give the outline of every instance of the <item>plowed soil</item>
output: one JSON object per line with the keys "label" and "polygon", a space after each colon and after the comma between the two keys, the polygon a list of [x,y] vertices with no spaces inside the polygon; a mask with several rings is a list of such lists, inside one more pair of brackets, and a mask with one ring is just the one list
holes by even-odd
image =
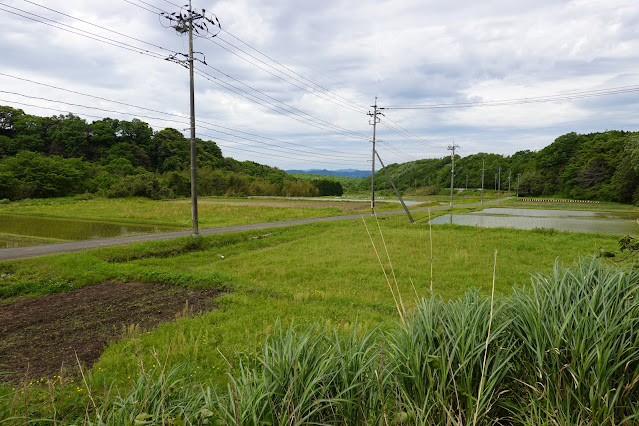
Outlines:
{"label": "plowed soil", "polygon": [[67,293],[51,294],[0,306],[0,372],[10,374],[1,379],[18,380],[31,377],[43,377],[57,374],[66,366],[74,370],[77,365],[75,353],[83,365],[90,366],[96,361],[109,342],[122,336],[125,327],[137,324],[141,330],[148,330],[163,322],[169,321],[186,314],[195,314],[214,308],[214,298],[220,294],[219,290],[201,290],[146,283],[126,283],[108,282],[83,288]]}

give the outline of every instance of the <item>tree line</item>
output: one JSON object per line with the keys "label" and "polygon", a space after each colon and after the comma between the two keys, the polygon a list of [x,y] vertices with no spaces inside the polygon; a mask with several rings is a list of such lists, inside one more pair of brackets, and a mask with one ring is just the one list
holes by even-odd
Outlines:
{"label": "tree line", "polygon": [[[639,204],[639,132],[607,131],[598,133],[584,134],[570,133],[560,136],[551,144],[539,151],[526,150],[517,152],[511,156],[503,156],[498,154],[480,153],[464,157],[456,156],[454,183],[455,188],[482,188],[482,164],[484,168],[484,181],[483,188],[507,190],[510,181],[511,192],[526,196],[542,196]],[[450,188],[451,156],[436,159],[426,159],[405,163],[388,165],[389,174],[400,190],[417,192],[427,190],[438,192],[441,188]],[[382,170],[376,174],[376,189],[382,190],[390,188],[390,184]],[[370,177],[363,182],[363,187],[370,187]]]}
{"label": "tree line", "polygon": [[[177,197],[190,195],[190,142],[180,131],[171,128],[155,131],[146,123],[138,119],[129,121],[106,118],[89,123],[76,115],[71,114],[48,117],[39,117],[8,106],[0,106],[0,199],[48,198],[87,193],[110,197],[142,196],[155,199]],[[309,196],[318,195],[324,190],[320,185],[294,178],[282,170],[250,161],[239,161],[222,155],[222,151],[214,141],[195,139],[198,170],[198,193],[202,195],[256,195]]]}

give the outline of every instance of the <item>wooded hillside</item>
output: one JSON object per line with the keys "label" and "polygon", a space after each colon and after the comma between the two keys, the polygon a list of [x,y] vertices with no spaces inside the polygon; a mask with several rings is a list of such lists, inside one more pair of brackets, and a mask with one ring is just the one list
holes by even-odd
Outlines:
{"label": "wooded hillside", "polygon": [[[106,118],[88,123],[83,119],[71,114],[42,118],[7,106],[0,106],[0,198],[16,199],[54,197],[85,193],[95,193],[109,197],[140,196],[159,198],[190,195],[190,141],[179,131],[170,127],[156,132],[146,123],[138,119],[129,121]],[[201,195],[291,195],[302,196],[315,195],[319,192],[314,184],[293,178],[279,169],[248,161],[240,162],[225,156],[215,142],[197,139],[198,190]]]}
{"label": "wooded hillside", "polygon": [[[552,144],[537,152],[527,150],[518,152],[509,157],[496,154],[480,153],[464,157],[456,156],[454,187],[459,188],[481,188],[482,160],[485,164],[484,189],[496,189],[500,184],[501,190],[507,190],[509,175],[511,180],[511,191],[516,192],[519,177],[519,196],[556,196],[568,198],[635,203],[639,203],[639,132],[608,131],[583,135],[571,133],[558,137]],[[446,188],[450,186],[451,158],[447,156],[439,159],[427,159],[405,163],[388,165],[388,171],[400,190],[424,187]],[[387,189],[390,185],[382,170],[376,173],[376,189]],[[364,184],[370,186],[370,177]]]}

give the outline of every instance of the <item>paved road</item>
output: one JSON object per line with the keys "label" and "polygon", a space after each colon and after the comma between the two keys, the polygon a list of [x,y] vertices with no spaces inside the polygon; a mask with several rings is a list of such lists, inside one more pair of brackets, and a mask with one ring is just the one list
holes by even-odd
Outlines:
{"label": "paved road", "polygon": [[[191,231],[183,231],[119,237],[114,238],[80,241],[23,247],[0,249],[0,261],[41,256],[45,255],[79,251],[90,249],[150,241],[171,239],[191,235]],[[361,214],[346,215],[303,219],[243,225],[219,227],[199,230],[200,235],[210,235],[231,233],[245,231],[285,227],[311,223],[326,222],[361,218]],[[383,216],[405,214],[405,210],[396,210],[398,211],[382,212],[376,215]],[[428,211],[428,208],[411,209],[411,213]],[[433,210],[447,209],[448,206],[429,207]],[[465,205],[457,205],[454,207],[467,207],[479,204],[467,204]],[[485,204],[498,202],[492,201]]]}

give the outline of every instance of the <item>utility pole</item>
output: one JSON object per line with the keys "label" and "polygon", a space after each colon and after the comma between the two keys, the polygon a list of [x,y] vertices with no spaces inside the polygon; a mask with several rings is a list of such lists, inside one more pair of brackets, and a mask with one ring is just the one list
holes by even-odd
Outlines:
{"label": "utility pole", "polygon": [[371,215],[375,215],[375,162],[376,152],[375,148],[376,136],[376,124],[380,122],[378,115],[384,115],[377,110],[382,108],[378,108],[377,103],[377,97],[375,97],[375,104],[370,107],[374,108],[373,112],[372,114],[369,110],[368,115],[372,117],[372,120],[369,120],[369,124],[373,125],[372,151],[372,163],[371,186]]}
{"label": "utility pole", "polygon": [[452,159],[451,166],[451,182],[450,203],[450,208],[454,207],[453,206],[453,197],[454,175],[454,165],[455,153],[455,149],[459,147],[459,146],[453,143],[453,145],[449,145],[447,149],[452,151],[451,158]]}
{"label": "utility pole", "polygon": [[520,172],[517,176],[517,193],[516,191],[517,197],[519,197],[519,190],[520,184],[521,174]]}
{"label": "utility pole", "polygon": [[485,164],[485,160],[482,160],[482,167],[481,192],[481,199],[480,204],[483,204],[483,200],[484,182]]}
{"label": "utility pole", "polygon": [[[200,37],[215,37],[221,29],[220,21],[213,15],[208,19],[203,8],[201,13],[192,10],[191,0],[189,0],[187,13],[178,12],[169,13],[165,12],[160,13],[160,19],[167,23],[166,27],[171,27],[181,34],[188,33],[189,41],[189,50],[188,55],[181,53],[177,53],[165,58],[170,61],[175,62],[189,69],[190,117],[190,157],[191,179],[191,202],[192,224],[192,236],[195,238],[199,237],[198,220],[197,191],[196,139],[195,130],[195,106],[194,83],[194,59],[193,38],[194,34]],[[214,34],[209,31],[209,24],[218,29]]]}
{"label": "utility pole", "polygon": [[508,197],[510,197],[511,181],[511,170],[509,170],[508,179]]}
{"label": "utility pole", "polygon": [[499,174],[498,181],[498,189],[497,187],[498,195],[498,201],[500,200],[500,196],[501,178],[501,166],[499,166],[498,171],[498,176]]}
{"label": "utility pole", "polygon": [[466,174],[466,186],[465,188],[467,191],[468,187],[468,174]]}
{"label": "utility pole", "polygon": [[196,145],[195,140],[195,110],[194,87],[194,75],[193,52],[193,17],[192,13],[191,0],[189,0],[189,55],[190,93],[190,152],[191,174],[192,217],[192,224],[193,228],[192,237],[199,237],[198,218],[197,193]]}

